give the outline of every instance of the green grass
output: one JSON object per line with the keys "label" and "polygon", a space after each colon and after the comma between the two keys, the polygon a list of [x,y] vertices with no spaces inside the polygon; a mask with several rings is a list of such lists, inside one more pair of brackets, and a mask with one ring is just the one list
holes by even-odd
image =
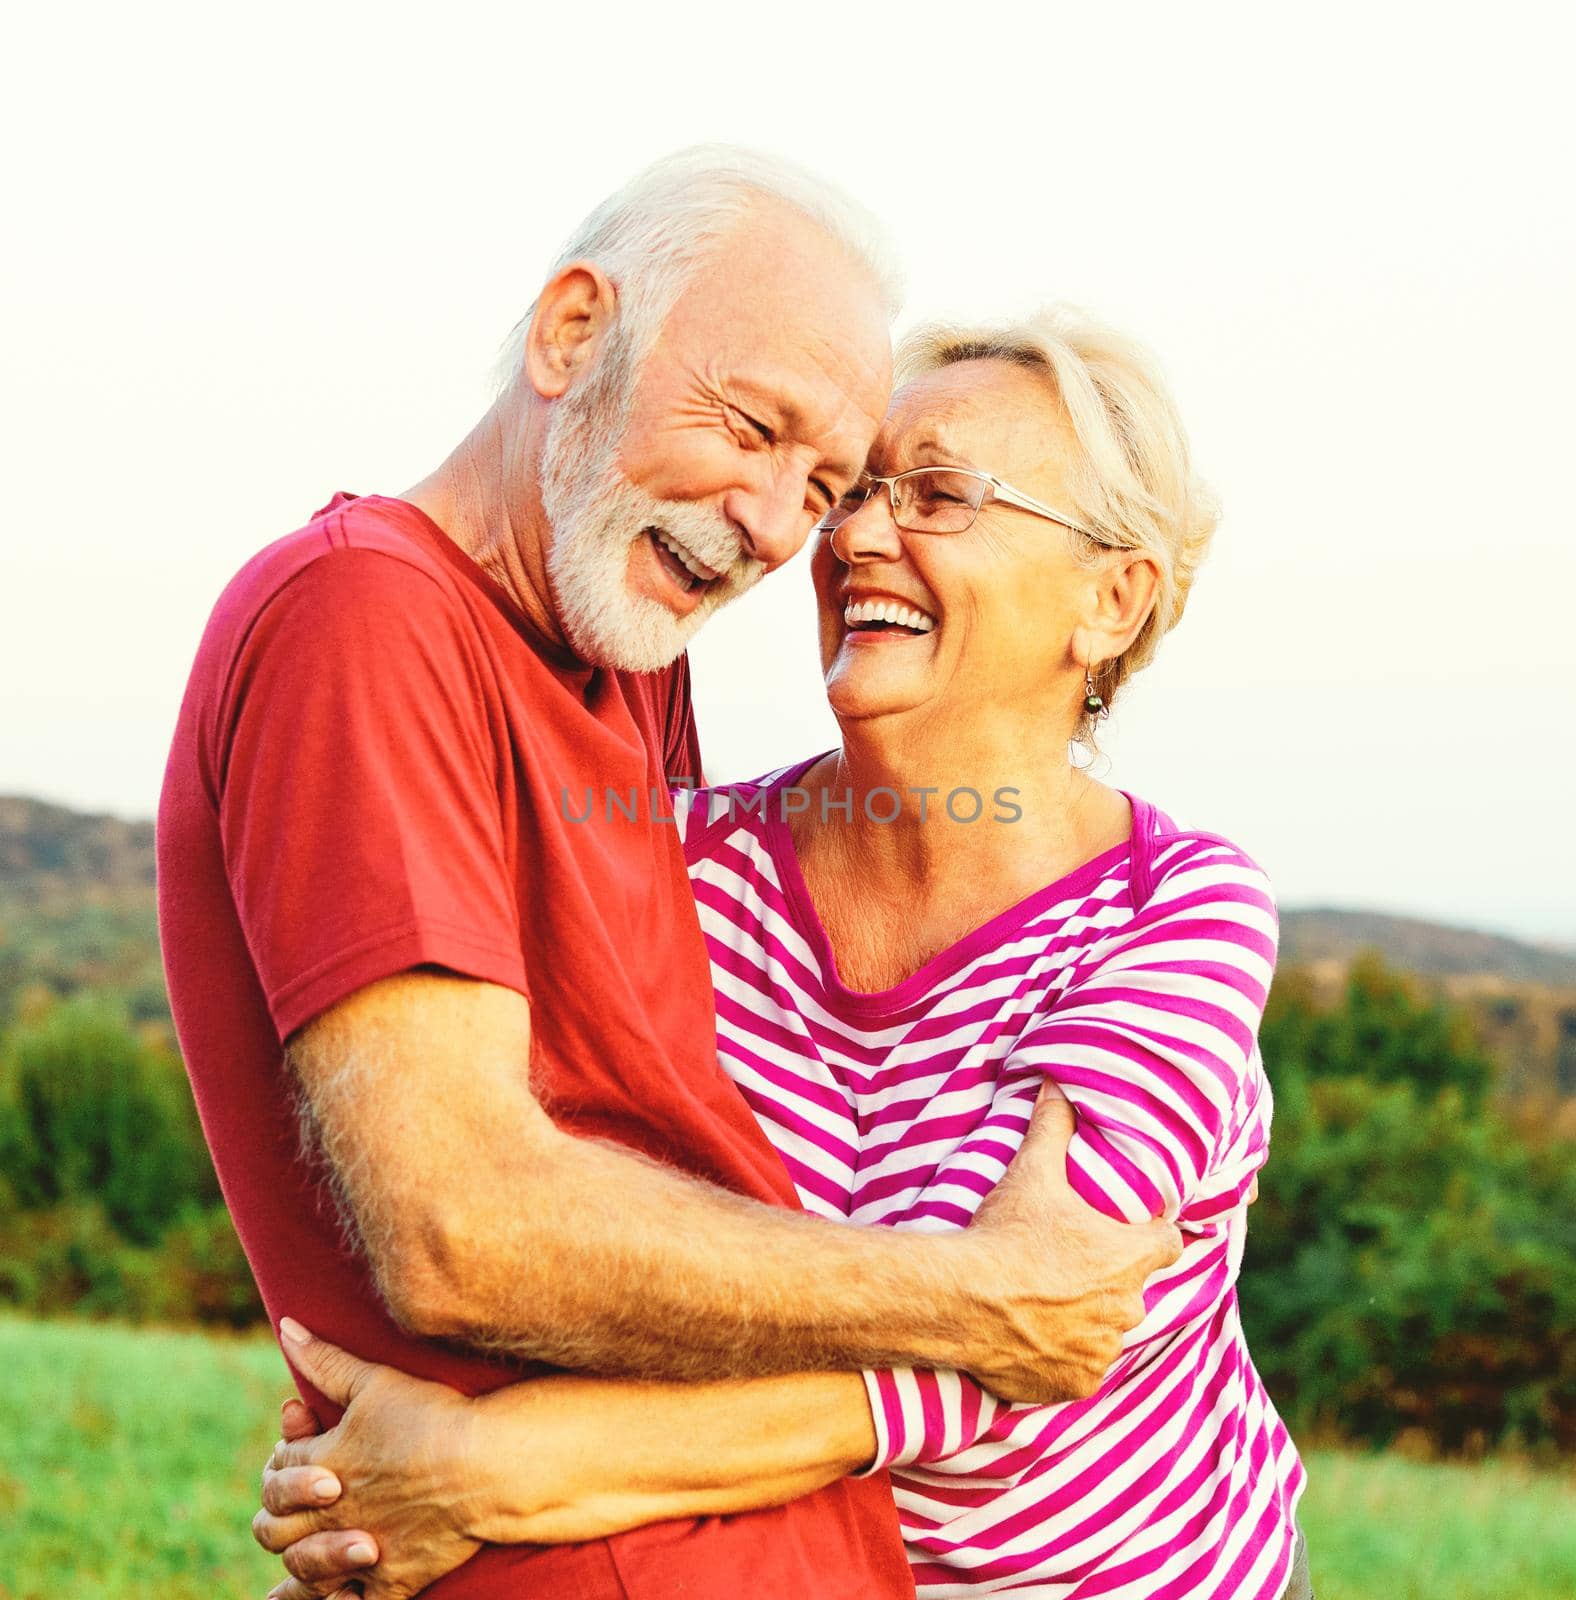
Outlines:
{"label": "green grass", "polygon": [[1300,1513],[1318,1600],[1572,1600],[1576,1595],[1576,1481],[1570,1472],[1537,1471],[1503,1460],[1470,1465],[1414,1462],[1388,1455],[1308,1451],[1305,1457],[1310,1480]]}
{"label": "green grass", "polygon": [[[262,1461],[277,1432],[277,1405],[285,1389],[284,1366],[270,1342],[77,1323],[37,1323],[0,1317],[0,1600],[145,1600],[261,1600],[280,1570],[251,1543],[248,1531]],[[1393,1457],[1314,1451],[1307,1456],[1311,1483],[1302,1510],[1318,1600],[1570,1600],[1576,1593],[1576,1484],[1569,1473],[1534,1472],[1510,1461],[1468,1466],[1422,1464]]]}
{"label": "green grass", "polygon": [[263,1461],[278,1432],[278,1404],[287,1384],[282,1359],[270,1341],[68,1322],[35,1323],[3,1319],[0,1330],[0,1600],[53,1600],[62,1594],[94,1600],[262,1600],[282,1569],[253,1543],[248,1530]]}

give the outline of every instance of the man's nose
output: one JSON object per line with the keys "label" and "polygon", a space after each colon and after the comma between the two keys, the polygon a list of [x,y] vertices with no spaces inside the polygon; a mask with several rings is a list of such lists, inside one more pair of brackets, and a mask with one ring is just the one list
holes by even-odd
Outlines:
{"label": "man's nose", "polygon": [[772,568],[790,560],[802,547],[815,521],[806,508],[808,476],[787,468],[747,488],[740,488],[726,497],[723,509],[743,535],[748,554]]}

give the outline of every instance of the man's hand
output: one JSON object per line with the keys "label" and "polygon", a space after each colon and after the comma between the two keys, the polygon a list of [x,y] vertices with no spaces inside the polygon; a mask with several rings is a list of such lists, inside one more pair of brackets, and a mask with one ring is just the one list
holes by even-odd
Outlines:
{"label": "man's hand", "polygon": [[263,1508],[253,1520],[253,1535],[264,1548],[282,1556],[290,1576],[273,1590],[269,1600],[323,1600],[357,1581],[365,1600],[406,1600],[470,1558],[481,1545],[467,1534],[472,1403],[451,1389],[364,1362],[285,1320],[281,1330],[289,1360],[322,1394],[347,1409],[336,1428],[319,1433],[314,1415],[298,1402],[287,1402],[283,1412],[284,1433],[263,1473]]}
{"label": "man's hand", "polygon": [[1073,1116],[1061,1099],[1044,1094],[1023,1149],[971,1228],[951,1235],[849,1225],[751,1201],[616,1145],[576,1137],[555,1125],[530,1091],[530,1003],[514,991],[438,974],[414,972],[367,986],[294,1035],[288,1053],[315,1131],[393,1317],[409,1332],[602,1375],[688,1380],[899,1366],[972,1371],[1004,1398],[1060,1401],[1093,1393],[1128,1329],[1142,1320],[1142,1280],[1179,1254],[1177,1230],[1164,1222],[1128,1226],[1102,1217],[1072,1193],[1064,1169]]}
{"label": "man's hand", "polygon": [[1041,1092],[1025,1141],[1002,1182],[986,1197],[965,1237],[976,1251],[966,1272],[980,1299],[974,1330],[959,1364],[1002,1399],[1045,1402],[1084,1399],[1093,1394],[1120,1353],[1126,1333],[1140,1324],[1145,1314],[1143,1287],[1149,1275],[1177,1261],[1183,1246],[1178,1228],[1164,1219],[1136,1225],[1112,1220],[1082,1201],[1066,1179],[1067,1149],[1076,1125],[1075,1113],[1059,1090],[1048,1084]]}

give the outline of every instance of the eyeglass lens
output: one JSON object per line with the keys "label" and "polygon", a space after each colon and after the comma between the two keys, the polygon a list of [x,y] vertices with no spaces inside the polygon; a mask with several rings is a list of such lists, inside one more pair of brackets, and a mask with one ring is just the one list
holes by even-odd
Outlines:
{"label": "eyeglass lens", "polygon": [[962,531],[971,524],[984,500],[989,484],[981,476],[953,469],[938,468],[917,470],[901,475],[887,484],[855,485],[824,519],[825,526],[834,528],[858,511],[871,494],[890,490],[896,526],[911,531],[941,533]]}

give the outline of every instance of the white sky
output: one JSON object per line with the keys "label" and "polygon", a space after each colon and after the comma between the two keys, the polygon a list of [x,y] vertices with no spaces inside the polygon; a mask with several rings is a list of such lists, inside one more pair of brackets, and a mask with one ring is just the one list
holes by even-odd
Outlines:
{"label": "white sky", "polygon": [[[888,219],[908,260],[912,314],[993,315],[1068,297],[1136,332],[1161,352],[1227,517],[1183,623],[1108,726],[1109,778],[1246,845],[1274,875],[1284,902],[1366,905],[1576,942],[1576,540],[1570,483],[1576,331],[1570,44],[1553,6],[1229,6],[720,6],[559,8],[534,21],[523,6],[205,5],[32,7],[12,32],[0,124],[8,155],[0,412],[8,464],[0,585],[0,788],[134,816],[151,814],[186,668],[212,599],[250,551],[295,527],[336,488],[398,492],[438,462],[484,407],[491,358],[562,237],[589,207],[650,158],[700,138],[764,144],[838,177]],[[741,777],[834,742],[816,668],[807,570],[801,560],[709,628],[693,652],[710,776]]]}

